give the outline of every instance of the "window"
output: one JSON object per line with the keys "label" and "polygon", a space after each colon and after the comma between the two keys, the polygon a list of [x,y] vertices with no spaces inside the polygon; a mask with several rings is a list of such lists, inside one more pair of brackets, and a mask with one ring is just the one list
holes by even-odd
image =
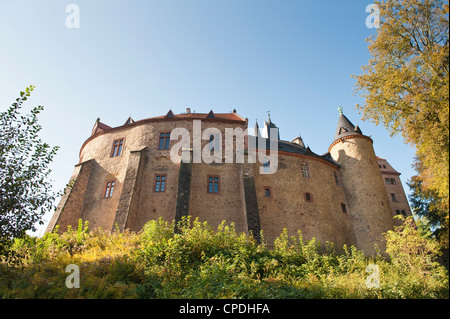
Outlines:
{"label": "window", "polygon": [[305,200],[308,202],[312,202],[313,200],[312,194],[307,192],[305,194]]}
{"label": "window", "polygon": [[170,145],[170,132],[161,132],[160,135],[159,140],[159,144],[158,149],[161,150],[168,150]]}
{"label": "window", "polygon": [[301,165],[302,176],[306,178],[309,178],[309,174],[308,165],[304,162],[302,162]]}
{"label": "window", "polygon": [[401,210],[401,214],[405,217],[406,217],[406,214],[405,210]]}
{"label": "window", "polygon": [[393,193],[391,193],[391,198],[393,202],[397,202],[396,195]]}
{"label": "window", "polygon": [[219,176],[208,176],[208,190],[207,188],[208,193],[219,193]]}
{"label": "window", "polygon": [[113,140],[113,145],[111,153],[111,157],[116,157],[121,155],[122,153],[123,146],[124,142],[124,139]]}
{"label": "window", "polygon": [[341,209],[343,213],[347,213],[346,206],[346,204],[345,203],[341,203]]}
{"label": "window", "polygon": [[337,186],[340,186],[340,183],[338,175],[335,171],[334,173],[334,176],[335,182]]}
{"label": "window", "polygon": [[268,158],[264,158],[263,161],[263,171],[266,173],[270,173],[270,160]]}
{"label": "window", "polygon": [[115,181],[107,181],[105,184],[104,196],[102,197],[107,198],[108,198],[112,197],[114,188],[115,186]]}
{"label": "window", "polygon": [[166,175],[164,174],[160,174],[162,175],[156,175],[155,180],[155,184],[154,191],[157,192],[164,192],[166,187]]}
{"label": "window", "polygon": [[272,197],[272,191],[270,187],[265,187],[264,190],[265,197]]}
{"label": "window", "polygon": [[387,185],[396,185],[396,181],[395,178],[385,178],[385,181]]}

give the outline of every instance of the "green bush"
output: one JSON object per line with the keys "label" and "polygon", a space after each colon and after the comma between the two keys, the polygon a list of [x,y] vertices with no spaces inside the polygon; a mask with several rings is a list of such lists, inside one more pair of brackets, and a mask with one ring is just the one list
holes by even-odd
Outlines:
{"label": "green bush", "polygon": [[[215,229],[205,222],[185,218],[177,227],[161,219],[148,221],[141,232],[106,232],[100,229],[89,231],[87,224],[80,222],[76,230],[70,229],[61,234],[51,233],[39,238],[25,237],[14,241],[0,263],[0,297],[5,298],[448,298],[448,274],[446,268],[435,262],[440,250],[438,244],[431,238],[423,238],[409,219],[400,226],[386,234],[387,249],[386,256],[379,255],[375,258],[368,258],[354,247],[343,246],[339,255],[332,243],[321,244],[315,240],[304,240],[300,231],[296,236],[291,236],[285,231],[275,240],[273,249],[269,249],[264,242],[258,244],[255,238],[236,232],[234,225],[223,222]],[[68,275],[64,270],[68,264],[78,265],[80,270],[80,288],[66,288],[65,281]],[[369,288],[366,283],[370,275],[368,265],[375,265],[379,271],[379,286]]]}

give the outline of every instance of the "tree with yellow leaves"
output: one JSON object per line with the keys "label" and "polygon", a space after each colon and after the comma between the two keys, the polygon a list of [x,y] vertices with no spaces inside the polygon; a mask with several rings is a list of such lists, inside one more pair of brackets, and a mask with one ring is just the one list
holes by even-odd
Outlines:
{"label": "tree with yellow leaves", "polygon": [[363,113],[363,119],[372,121],[376,124],[383,124],[394,135],[401,132],[406,142],[416,147],[415,168],[418,174],[412,178],[428,194],[434,194],[433,202],[438,204],[440,212],[446,212],[439,217],[439,226],[448,229],[449,191],[449,24],[449,2],[441,0],[385,0],[377,3],[380,15],[380,24],[375,34],[367,39],[372,57],[367,65],[362,67],[363,75],[352,75],[356,80],[356,91],[366,100],[363,106],[357,105],[357,109]]}

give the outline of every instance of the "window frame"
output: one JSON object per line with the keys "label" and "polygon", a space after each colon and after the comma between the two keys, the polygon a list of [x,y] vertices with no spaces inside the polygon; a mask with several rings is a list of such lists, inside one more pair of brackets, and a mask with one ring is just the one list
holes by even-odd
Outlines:
{"label": "window frame", "polygon": [[[265,186],[263,187],[264,193],[264,197],[267,198],[272,198],[273,196],[272,192],[272,188],[267,186]],[[267,196],[267,195],[267,190],[269,194],[269,196]]]}
{"label": "window frame", "polygon": [[[221,193],[220,176],[218,175],[207,175],[207,185],[206,190],[208,194],[219,194]],[[212,192],[210,192],[210,183],[213,183],[213,187]],[[217,185],[217,192],[214,192],[215,187],[214,186],[216,183]],[[210,178],[213,178],[212,182],[211,180],[210,182]],[[214,180],[214,178],[217,178],[217,181]]]}
{"label": "window frame", "polygon": [[[304,198],[305,202],[312,203],[310,202],[314,202],[314,198],[312,193],[310,192],[305,192],[304,194]],[[308,199],[309,196],[309,201]]]}
{"label": "window frame", "polygon": [[[111,151],[110,153],[110,157],[120,157],[124,153],[125,137],[123,138],[121,138],[113,140],[112,145]],[[120,143],[118,145],[117,152],[116,151],[116,142]],[[120,150],[120,154],[116,154],[119,153],[119,149]]]}
{"label": "window frame", "polygon": [[[170,141],[171,131],[160,131],[158,136],[158,140],[157,149],[162,151],[166,150],[170,150]],[[162,148],[160,148],[162,138],[164,142],[163,143]],[[164,135],[164,136],[161,135],[165,134]]]}
{"label": "window frame", "polygon": [[105,181],[102,193],[102,197],[103,199],[107,199],[112,198],[112,197],[114,194],[114,190],[116,186],[115,184],[116,180],[115,179],[113,180],[109,180]]}
{"label": "window frame", "polygon": [[[167,185],[167,174],[163,173],[159,174],[155,174],[154,182],[153,187],[153,192],[158,193],[163,193],[166,191]],[[164,184],[164,188],[162,191],[161,188],[162,184]],[[157,182],[159,182],[159,187],[157,190]],[[158,181],[158,177],[160,178]]]}

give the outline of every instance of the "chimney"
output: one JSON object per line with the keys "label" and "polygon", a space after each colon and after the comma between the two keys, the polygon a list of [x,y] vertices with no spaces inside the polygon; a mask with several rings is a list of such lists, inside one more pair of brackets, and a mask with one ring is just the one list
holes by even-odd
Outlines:
{"label": "chimney", "polygon": [[190,108],[186,108],[186,112],[187,114],[191,114],[191,109]]}

